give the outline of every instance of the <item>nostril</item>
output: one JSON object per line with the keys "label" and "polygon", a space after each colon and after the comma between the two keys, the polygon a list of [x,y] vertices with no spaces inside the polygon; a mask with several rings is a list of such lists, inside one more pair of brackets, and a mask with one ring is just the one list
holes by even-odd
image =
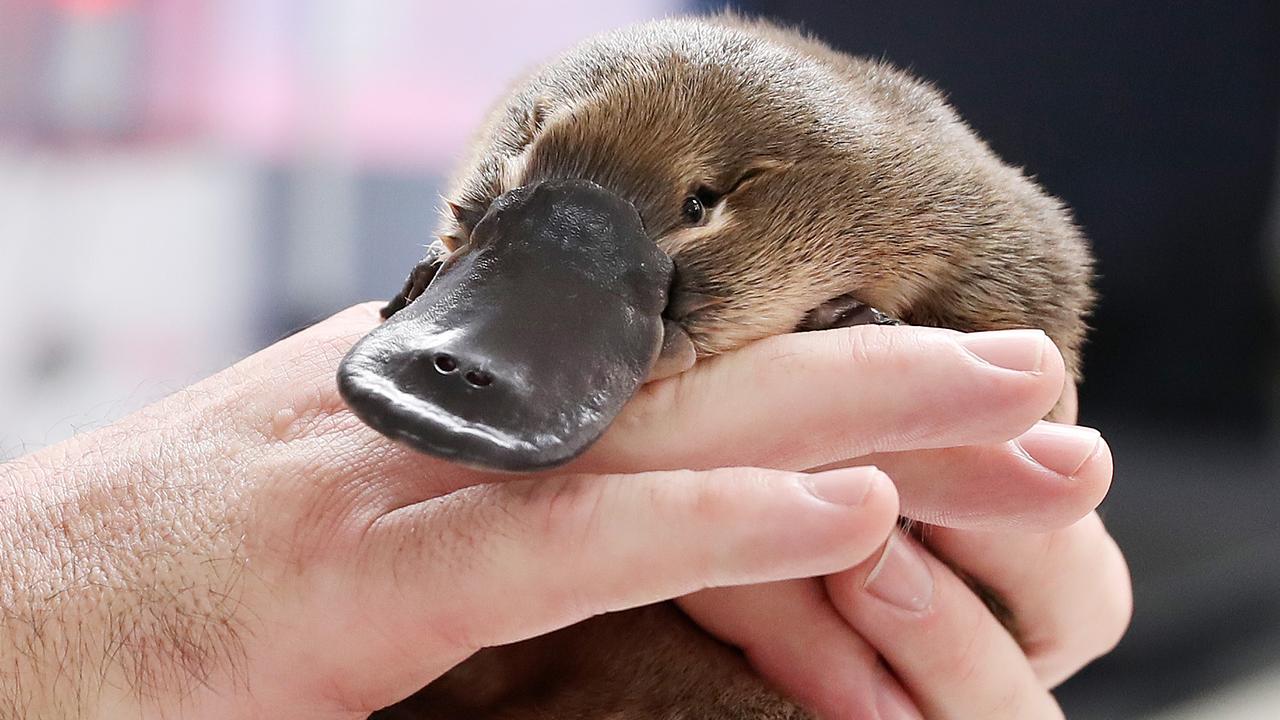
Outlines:
{"label": "nostril", "polygon": [[482,370],[474,369],[466,372],[464,375],[465,380],[470,384],[477,387],[484,387],[490,385],[493,380],[493,376]]}
{"label": "nostril", "polygon": [[449,354],[441,353],[434,356],[434,366],[439,372],[447,374],[455,371],[458,366],[456,359]]}

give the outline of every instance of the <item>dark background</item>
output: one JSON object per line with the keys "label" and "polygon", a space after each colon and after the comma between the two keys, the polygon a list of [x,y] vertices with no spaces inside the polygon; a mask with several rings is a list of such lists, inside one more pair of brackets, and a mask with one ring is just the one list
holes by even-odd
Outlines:
{"label": "dark background", "polygon": [[1024,168],[1072,207],[1098,255],[1100,296],[1081,389],[1082,422],[1101,428],[1115,451],[1116,478],[1103,515],[1128,556],[1135,582],[1135,620],[1120,648],[1065,685],[1059,693],[1070,718],[1120,718],[1154,710],[1280,659],[1280,490],[1273,418],[1277,372],[1277,149],[1280,145],[1280,2],[1062,3],[861,0],[855,3],[795,3],[761,0],[736,3],[738,9],[799,25],[844,51],[884,58],[933,81],[1002,157]]}

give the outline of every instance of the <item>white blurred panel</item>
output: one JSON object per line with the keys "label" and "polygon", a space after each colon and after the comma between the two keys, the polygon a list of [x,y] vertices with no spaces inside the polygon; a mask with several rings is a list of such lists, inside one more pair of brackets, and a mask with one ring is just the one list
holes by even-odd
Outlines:
{"label": "white blurred panel", "polygon": [[249,349],[251,240],[252,197],[248,174],[220,157],[196,150],[132,150],[128,153],[0,155],[0,326],[0,338],[6,338],[0,357],[0,458],[64,438],[78,429],[120,416],[232,361]]}
{"label": "white blurred panel", "polygon": [[371,253],[417,258],[430,238],[439,180],[462,153],[488,108],[516,76],[592,33],[671,12],[673,0],[603,3],[586,0],[559,3],[324,0],[106,0],[102,2],[31,4],[0,0],[0,243],[0,458],[16,455],[110,420],[230,363],[284,328],[312,320],[373,288],[376,297],[392,293],[412,261],[380,278],[364,277],[385,264],[368,260]]}

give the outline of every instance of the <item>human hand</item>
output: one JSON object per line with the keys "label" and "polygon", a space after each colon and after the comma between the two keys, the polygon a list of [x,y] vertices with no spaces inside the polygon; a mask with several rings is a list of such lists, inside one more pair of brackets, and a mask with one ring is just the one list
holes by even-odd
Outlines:
{"label": "human hand", "polygon": [[[706,587],[823,575],[854,566],[885,541],[899,514],[895,491],[885,475],[865,467],[812,475],[755,469],[630,473],[666,463],[665,448],[637,446],[623,429],[591,457],[613,473],[552,473],[525,480],[460,468],[395,446],[347,413],[334,387],[334,372],[343,353],[378,321],[371,305],[339,314],[112,426],[74,438],[0,468],[0,717],[51,718],[105,717],[356,718],[407,696],[481,647],[522,640],[607,611],[651,603]],[[673,425],[689,426],[714,397],[664,409]],[[718,432],[715,442],[734,447],[750,440],[747,425]]]}
{"label": "human hand", "polygon": [[[722,388],[721,421],[750,416],[773,418],[741,461],[781,468],[875,464],[888,472],[900,490],[904,515],[929,524],[921,531],[928,548],[901,536],[861,567],[822,579],[710,590],[683,599],[680,604],[705,627],[744,650],[758,671],[825,717],[936,718],[1053,718],[1061,714],[1048,690],[1116,643],[1127,625],[1131,609],[1130,584],[1123,559],[1093,510],[1108,488],[1112,470],[1109,451],[1095,431],[1036,421],[1052,406],[1063,381],[1061,358],[1035,333],[968,336],[967,342],[1006,342],[992,362],[1034,366],[1036,347],[1044,347],[1038,371],[1021,376],[955,357],[957,349],[930,331],[867,328],[851,334],[821,333],[772,339],[740,352],[742,368],[777,367],[776,373],[756,378],[724,378],[727,384],[753,388],[749,398]],[[937,557],[997,593],[1016,619],[1020,646],[965,582]],[[830,421],[840,414],[841,421],[811,426],[804,445],[770,441],[771,429],[795,424],[801,411]],[[690,428],[672,428],[649,442],[678,444]],[[694,464],[715,464],[720,448],[710,447],[693,454]],[[769,361],[806,356],[808,366]]]}
{"label": "human hand", "polygon": [[[172,552],[163,536],[173,523],[160,522],[156,534],[131,539],[150,549],[149,557],[164,557],[171,568],[187,569],[191,557],[223,558],[223,562],[206,563],[213,580],[224,583],[233,579],[237,594],[210,588],[222,601],[209,604],[214,614],[184,613],[184,607],[174,608],[175,616],[158,616],[149,638],[145,622],[122,640],[143,638],[163,641],[135,647],[151,653],[122,654],[133,666],[121,683],[120,669],[99,663],[117,675],[99,682],[144,694],[156,709],[191,687],[200,687],[184,696],[183,707],[210,709],[215,701],[227,703],[212,713],[223,718],[265,707],[286,708],[311,715],[360,713],[406,694],[447,668],[439,666],[449,662],[431,654],[440,647],[422,639],[439,630],[440,613],[434,613],[437,623],[423,623],[433,617],[428,604],[439,597],[438,588],[423,588],[419,555],[405,548],[422,547],[414,532],[400,532],[398,549],[381,557],[365,552],[364,559],[382,560],[377,566],[408,577],[409,589],[397,588],[393,599],[375,596],[387,583],[376,583],[376,568],[363,570],[358,584],[334,582],[333,573],[317,572],[315,567],[341,547],[351,524],[380,531],[407,515],[423,522],[433,518],[456,521],[467,514],[449,511],[450,503],[439,499],[414,503],[414,497],[441,498],[449,492],[493,477],[442,465],[392,446],[353,421],[342,409],[331,387],[331,373],[346,346],[375,321],[366,308],[363,314],[350,312],[305,334],[293,343],[285,342],[223,374],[224,387],[205,383],[111,431],[80,439],[92,443],[63,445],[25,461],[20,468],[30,471],[49,466],[104,470],[124,460],[148,460],[134,469],[149,480],[140,490],[131,490],[128,482],[118,482],[106,495],[130,501],[114,517],[96,518],[71,536],[83,538],[113,526],[146,525],[138,516],[150,513],[193,526],[186,534],[206,543],[213,536],[216,553],[197,547],[185,554]],[[864,453],[875,444],[865,438],[840,436],[839,428],[858,429],[840,402],[813,402],[807,407],[794,401],[807,387],[819,393],[845,388],[868,378],[850,372],[866,359],[859,352],[813,355],[808,347],[800,358],[787,345],[813,341],[798,335],[779,346],[761,345],[767,354],[744,354],[736,361],[726,358],[705,365],[686,377],[645,389],[602,442],[574,469],[580,472],[594,468],[618,471],[650,467],[715,467],[716,453],[765,460],[771,458],[780,466],[792,465],[798,457],[817,455],[825,461]],[[796,563],[810,567],[838,555],[842,564],[850,564],[884,536],[883,516],[894,509],[882,485],[874,482],[857,521],[838,527],[787,512],[788,502],[767,511],[768,523],[751,513],[751,501],[770,502],[758,492],[778,485],[776,481],[734,483],[723,476],[667,485],[676,495],[716,511],[705,521],[742,520],[740,528],[752,528],[753,543],[738,542],[745,558],[768,565],[776,572],[781,564]],[[571,579],[552,589],[546,604],[536,602],[536,579],[523,576],[496,579],[499,594],[513,586],[529,585],[530,591],[519,595],[517,604],[556,616],[527,624],[521,632],[513,627],[530,616],[519,613],[489,619],[481,628],[494,630],[488,635],[467,635],[465,621],[475,608],[463,602],[454,603],[450,637],[464,639],[448,648],[461,660],[468,646],[511,640],[568,623],[584,615],[583,597],[576,594]],[[536,497],[557,499],[556,508],[575,507],[581,492],[592,498],[590,487],[612,488],[626,496],[626,488],[650,486],[633,481],[550,481],[543,479],[500,487],[471,488],[454,497],[469,501],[463,507],[489,508],[488,512],[474,511],[475,518],[510,517],[509,506],[528,509]],[[972,357],[944,351],[940,364],[915,367],[941,377],[963,380],[976,392],[953,394],[959,405],[974,404],[976,418],[987,416],[977,406],[989,402],[988,415],[994,417],[1020,405],[1014,398],[1028,390],[1025,378],[999,373],[982,380],[989,369],[971,367]],[[714,563],[687,556],[682,560],[704,566],[698,585],[769,578],[768,572],[735,567],[724,554],[725,542],[697,549],[718,553]],[[894,405],[881,427],[887,438],[929,415],[941,426],[955,420],[927,405],[930,394],[914,394],[926,401]],[[292,566],[281,582],[266,583],[272,600],[262,606],[281,610],[257,618],[261,580],[282,557]],[[265,525],[276,530],[247,535],[225,547],[227,534],[209,530],[235,528],[260,516],[275,516]],[[191,425],[214,419],[214,433],[190,448]],[[201,621],[203,647],[180,632],[193,617]],[[610,597],[610,602],[584,611],[641,603],[664,596],[660,594],[647,599]],[[626,593],[635,587],[635,577],[603,584],[607,593]],[[228,446],[217,441],[219,432],[229,433],[242,457],[225,458]],[[777,425],[761,427],[757,419],[763,414],[794,426],[779,434]],[[762,376],[761,369],[776,365],[795,368],[795,375]],[[645,564],[649,576],[680,572],[656,562]],[[958,433],[935,432],[933,440],[950,437],[953,444],[967,442],[963,427]],[[504,529],[499,521],[477,536],[460,536],[481,541]],[[297,608],[297,598],[290,594],[299,585],[308,585],[305,607]],[[706,443],[706,423],[721,429],[715,443]],[[714,566],[719,573],[742,573],[732,577],[706,578],[706,566]],[[638,528],[636,537],[671,535],[670,528],[660,532]],[[741,393],[724,391],[747,386],[756,389],[755,400]],[[396,521],[377,520],[379,508],[398,507],[386,516]],[[936,337],[914,350],[940,350]],[[890,340],[941,331],[914,330]],[[73,488],[61,487],[60,496],[78,498]],[[397,619],[412,624],[404,634],[395,623]],[[827,400],[841,400],[848,395],[826,392]],[[120,438],[120,444],[106,449],[106,438]],[[758,649],[779,639],[773,636],[755,644]],[[890,400],[895,393],[884,388],[879,400]],[[249,512],[236,504],[236,499],[249,499]],[[256,643],[241,647],[243,637],[252,635]],[[688,497],[674,488],[697,487]],[[524,553],[517,557],[547,557],[546,553]],[[236,576],[248,574],[256,583],[240,581]],[[556,524],[542,527],[560,527],[558,519],[566,513],[555,511]],[[686,534],[680,553],[692,547]],[[851,698],[856,700],[858,687],[847,687]],[[725,401],[731,397],[749,403],[745,406]],[[732,545],[732,532],[718,537]],[[823,571],[798,572],[792,565],[791,573],[813,575]],[[771,353],[788,354],[787,363],[774,362],[783,358]],[[580,571],[596,566],[568,564]],[[678,593],[679,588],[668,584],[667,594]],[[662,524],[670,524],[673,518],[663,515]],[[828,667],[813,677],[830,675]],[[165,599],[163,583],[156,594]],[[158,438],[161,447],[147,449]],[[598,578],[586,585],[601,587]],[[116,637],[116,646],[130,648]],[[653,493],[653,497],[665,497],[666,491]],[[1040,388],[1043,378],[1029,384]],[[251,558],[236,553],[248,549]],[[309,528],[311,532],[297,533],[297,528]],[[774,679],[786,684],[784,674]],[[895,371],[906,371],[910,362]],[[331,614],[335,606],[344,610]]]}

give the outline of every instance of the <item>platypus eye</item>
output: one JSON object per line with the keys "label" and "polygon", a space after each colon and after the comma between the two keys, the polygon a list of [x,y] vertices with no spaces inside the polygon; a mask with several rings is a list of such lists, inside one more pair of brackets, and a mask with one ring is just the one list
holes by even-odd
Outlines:
{"label": "platypus eye", "polygon": [[690,224],[700,224],[705,218],[706,210],[718,202],[720,196],[706,188],[700,188],[696,193],[685,198],[682,208],[682,212],[686,221]]}
{"label": "platypus eye", "polygon": [[700,199],[696,196],[689,196],[684,201],[682,208],[682,212],[686,221],[690,224],[699,224],[704,218],[705,212],[705,208]]}

